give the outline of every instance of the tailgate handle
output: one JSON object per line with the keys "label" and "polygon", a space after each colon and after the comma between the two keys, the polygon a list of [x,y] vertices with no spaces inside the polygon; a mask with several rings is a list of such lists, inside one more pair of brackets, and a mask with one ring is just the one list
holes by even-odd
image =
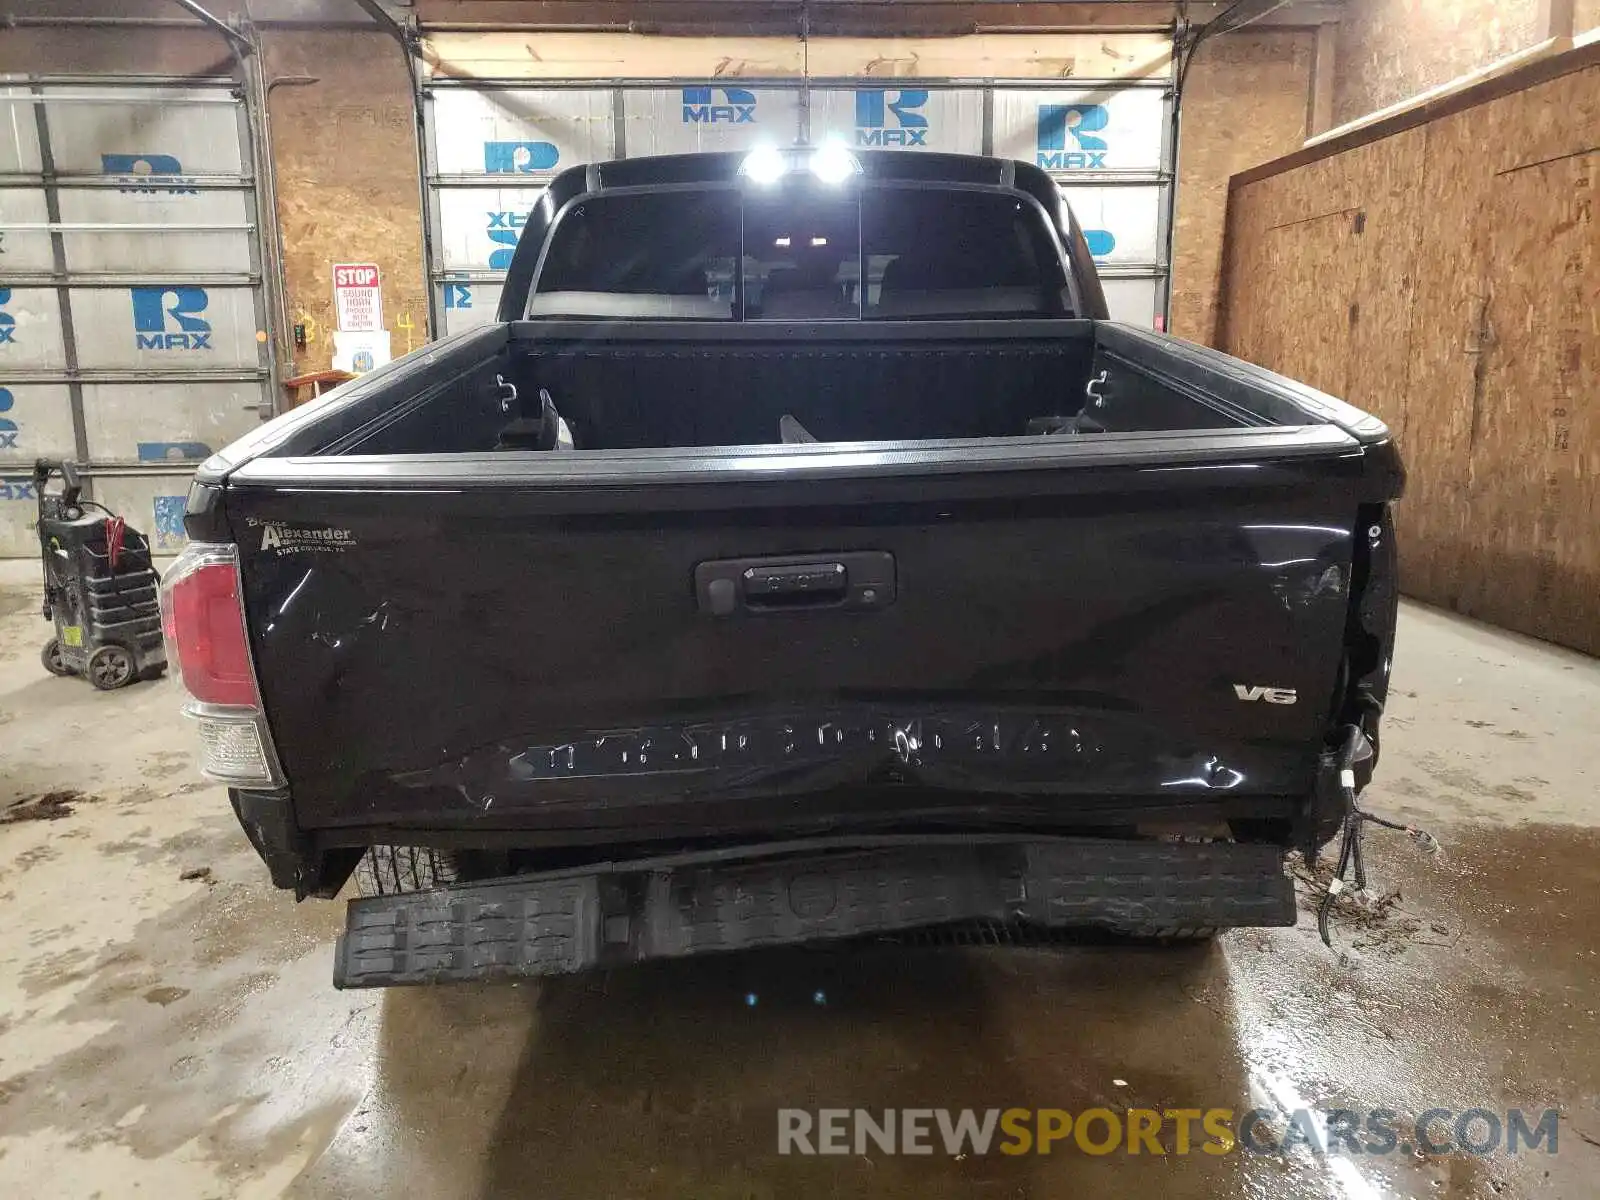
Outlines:
{"label": "tailgate handle", "polygon": [[829,605],[841,603],[848,592],[848,572],[844,564],[839,562],[749,567],[743,574],[745,603],[751,607],[772,607],[806,605]]}
{"label": "tailgate handle", "polygon": [[875,552],[850,552],[808,559],[785,558],[724,560],[700,563],[695,570],[695,589],[700,610],[717,617],[730,617],[740,613],[765,613],[828,608],[875,609],[891,603],[895,597],[895,564],[891,554]]}

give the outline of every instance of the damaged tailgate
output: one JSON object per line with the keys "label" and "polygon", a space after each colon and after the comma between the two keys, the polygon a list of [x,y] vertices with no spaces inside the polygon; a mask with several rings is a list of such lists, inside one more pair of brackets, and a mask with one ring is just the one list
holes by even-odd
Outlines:
{"label": "damaged tailgate", "polygon": [[[936,442],[916,447],[749,447],[693,453],[637,452],[563,463],[469,455],[255,461],[229,479],[228,516],[241,551],[252,650],[301,828],[651,829],[685,803],[724,805],[722,814],[776,832],[796,813],[790,797],[827,791],[892,809],[891,792],[1042,798],[1062,807],[1076,797],[1138,797],[1155,801],[1307,795],[1339,681],[1363,478],[1360,446],[1340,430],[1318,427],[1190,436],[1138,435],[1068,448],[1044,439],[999,448]],[[849,802],[812,818],[849,818]]]}

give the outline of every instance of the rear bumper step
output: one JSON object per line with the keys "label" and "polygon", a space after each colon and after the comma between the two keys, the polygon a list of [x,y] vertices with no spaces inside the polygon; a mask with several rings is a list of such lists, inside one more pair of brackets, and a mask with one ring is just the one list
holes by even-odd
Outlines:
{"label": "rear bumper step", "polygon": [[1279,846],[1057,838],[1033,841],[947,839],[729,861],[719,852],[523,877],[351,901],[336,956],[334,982],[340,988],[478,981],[553,975],[664,958],[893,932],[978,919],[1057,927],[1096,926],[1140,932],[1166,928],[1294,925],[1296,905]]}

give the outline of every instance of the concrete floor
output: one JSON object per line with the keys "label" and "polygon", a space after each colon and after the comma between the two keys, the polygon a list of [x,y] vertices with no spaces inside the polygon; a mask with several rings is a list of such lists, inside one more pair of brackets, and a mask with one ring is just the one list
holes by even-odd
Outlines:
{"label": "concrete floor", "polygon": [[[694,961],[540,985],[338,994],[328,980],[343,904],[294,901],[271,888],[216,788],[200,781],[170,681],[110,694],[42,673],[33,567],[0,564],[0,804],[58,789],[82,791],[69,816],[0,828],[0,1195],[41,1197],[490,1196],[610,1197],[1025,1196],[1471,1197],[1596,1195],[1600,1160],[1600,797],[1600,663],[1412,605],[1404,610],[1384,761],[1368,805],[1430,826],[1445,850],[1425,858],[1401,835],[1376,833],[1368,843],[1377,883],[1402,888],[1401,909],[1375,925],[1337,924],[1337,953],[1322,948],[1306,915],[1295,930],[1234,932],[1199,950],[1085,946],[1048,950],[794,952]],[[1492,1157],[1088,1156],[1068,1147],[1047,1157],[778,1158],[778,1107],[1247,1107],[1270,1103],[1393,1109],[1408,1121],[1429,1107],[1561,1109],[1559,1152]],[[204,866],[211,880],[180,882],[180,872]]]}

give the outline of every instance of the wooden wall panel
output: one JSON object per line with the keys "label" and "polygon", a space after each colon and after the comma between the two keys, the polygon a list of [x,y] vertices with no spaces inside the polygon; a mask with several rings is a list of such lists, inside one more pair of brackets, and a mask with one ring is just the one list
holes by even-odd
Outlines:
{"label": "wooden wall panel", "polygon": [[1595,86],[1593,70],[1566,74],[1540,85],[1526,102],[1509,103],[1504,101],[1482,106],[1480,136],[1489,163],[1498,173],[1561,156],[1590,151],[1600,144],[1600,91]]}
{"label": "wooden wall panel", "polygon": [[[1530,634],[1600,654],[1600,136],[1600,68],[1591,52],[1561,74],[1438,116],[1433,120],[1241,182],[1231,192],[1220,332],[1226,349],[1331,391],[1382,416],[1396,433],[1408,468],[1411,486],[1396,514],[1406,592]],[[1343,247],[1353,262],[1341,264],[1336,214],[1361,211],[1364,229]],[[1352,307],[1340,321],[1338,297],[1348,290]]]}
{"label": "wooden wall panel", "polygon": [[[1170,0],[1105,0],[1101,2],[1018,0],[997,6],[992,0],[875,0],[847,3],[809,3],[805,0],[415,0],[414,13],[424,28],[453,25],[485,28],[522,24],[569,28],[606,27],[697,36],[749,36],[798,34],[804,26],[813,37],[946,36],[969,33],[981,28],[1018,27],[1030,30],[1116,28],[1163,29],[1171,26],[1178,6]],[[1186,4],[1188,19],[1198,26],[1214,19],[1229,7],[1229,0],[1202,0]]]}
{"label": "wooden wall panel", "polygon": [[1419,211],[1417,240],[1394,264],[1415,278],[1408,361],[1394,381],[1405,397],[1399,421],[1393,424],[1411,476],[1408,494],[1397,513],[1397,529],[1405,565],[1405,587],[1412,594],[1453,608],[1458,601],[1458,582],[1475,558],[1470,516],[1471,407],[1481,363],[1476,348],[1483,310],[1482,138],[1469,111],[1408,132],[1423,136],[1418,185],[1408,199]]}
{"label": "wooden wall panel", "polygon": [[[1600,600],[1600,357],[1595,352],[1600,288],[1600,148],[1496,175],[1487,207],[1490,341],[1485,346],[1471,448],[1471,523],[1486,569],[1461,579],[1457,604],[1464,613],[1489,616],[1507,608],[1525,614],[1527,632],[1557,640],[1594,617]],[[1585,647],[1600,652],[1600,637]]]}
{"label": "wooden wall panel", "polygon": [[1266,302],[1264,288],[1230,286],[1234,282],[1276,277],[1267,258],[1269,250],[1268,228],[1280,208],[1285,176],[1271,176],[1248,188],[1231,192],[1228,203],[1222,261],[1222,272],[1217,295],[1216,344],[1241,357],[1260,363],[1278,362],[1281,356],[1277,336],[1283,328]]}
{"label": "wooden wall panel", "polygon": [[890,78],[897,77],[1068,78],[1139,79],[1170,77],[1172,60],[1169,33],[1119,33],[1110,31],[1098,34],[973,34],[955,37],[812,38],[807,45],[806,67],[813,78],[844,77]]}
{"label": "wooden wall panel", "polygon": [[[1230,258],[1223,338],[1230,350],[1369,409],[1396,426],[1403,420],[1403,393],[1393,383],[1405,373],[1413,274],[1405,267],[1416,233],[1415,185],[1423,132],[1417,130],[1267,179],[1234,194],[1235,214],[1230,214]],[[1239,281],[1272,280],[1272,287],[1238,286]]]}
{"label": "wooden wall panel", "polygon": [[953,77],[976,78],[1146,78],[1164,75],[1171,69],[1171,42],[1166,33],[1042,34],[1027,36],[988,34],[935,38],[813,38],[765,36],[672,37],[616,32],[560,32],[536,34],[444,31],[426,36],[420,52],[432,75],[443,78],[562,79],[750,77],[754,78]]}
{"label": "wooden wall panel", "polygon": [[1331,394],[1345,395],[1350,355],[1349,309],[1354,297],[1359,262],[1353,210],[1336,207],[1328,212],[1268,226],[1258,232],[1260,252],[1252,266],[1275,277],[1286,303],[1276,306],[1260,304],[1250,324],[1250,339],[1240,344],[1240,356],[1275,363],[1275,369]]}
{"label": "wooden wall panel", "polygon": [[1409,394],[1403,383],[1410,370],[1414,300],[1419,273],[1410,264],[1425,209],[1414,202],[1422,181],[1426,129],[1416,128],[1362,148],[1359,159],[1351,163],[1354,190],[1344,197],[1347,203],[1357,204],[1361,231],[1358,237],[1360,259],[1348,317],[1351,344],[1345,394],[1361,397],[1354,402],[1382,417],[1393,429],[1404,430],[1408,417]]}
{"label": "wooden wall panel", "polygon": [[[309,325],[309,345],[295,355],[297,371],[324,369],[331,361],[334,320],[331,266],[337,262],[377,262],[382,273],[384,317],[396,355],[427,339],[427,311],[421,240],[419,176],[410,85],[398,44],[381,33],[264,31],[267,77],[287,81],[271,89],[271,131],[277,176],[279,228],[283,247],[286,302],[290,319]],[[310,84],[288,82],[296,77],[316,80]]]}
{"label": "wooden wall panel", "polygon": [[1542,40],[1537,31],[1538,0],[1357,0],[1348,0],[1339,27],[1334,124],[1359,118]]}
{"label": "wooden wall panel", "polygon": [[[1342,124],[1408,98],[1509,55],[1532,47],[1548,36],[1541,22],[1542,0],[1433,0],[1420,4],[1415,0],[1348,0],[1338,28],[1338,68],[1335,91],[1335,124]],[[1579,35],[1600,26],[1600,0],[1576,0],[1573,6],[1573,30]]]}
{"label": "wooden wall panel", "polygon": [[194,76],[230,76],[235,70],[235,59],[221,35],[206,30],[150,29],[19,28],[0,31],[0,72],[21,74],[106,75],[137,73]]}
{"label": "wooden wall panel", "polygon": [[1248,30],[1202,44],[1187,79],[1181,130],[1172,293],[1172,333],[1196,342],[1215,345],[1216,290],[1221,271],[1221,242],[1227,203],[1227,180],[1232,174],[1296,149],[1305,136],[1315,32],[1303,30],[1260,31]]}

